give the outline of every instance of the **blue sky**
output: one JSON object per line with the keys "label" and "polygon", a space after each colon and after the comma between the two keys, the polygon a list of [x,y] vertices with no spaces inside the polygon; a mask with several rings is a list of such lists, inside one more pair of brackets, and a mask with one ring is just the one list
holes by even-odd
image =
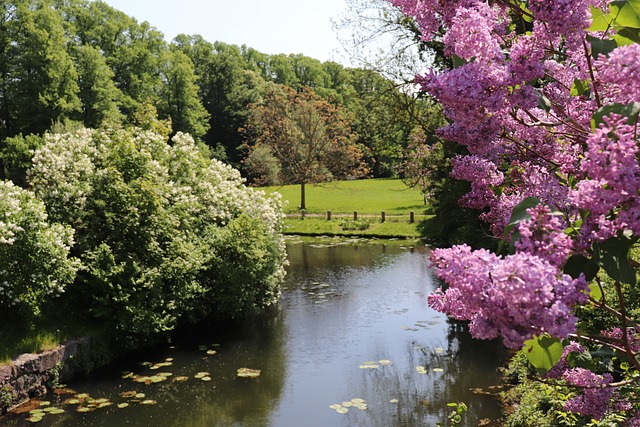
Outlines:
{"label": "blue sky", "polygon": [[209,42],[219,41],[240,45],[245,44],[267,54],[285,53],[302,54],[324,61],[329,60],[345,63],[340,52],[340,45],[332,28],[331,19],[338,19],[346,7],[346,0],[178,0],[102,0],[140,21],[147,21],[163,33],[168,41],[180,33],[201,35]]}

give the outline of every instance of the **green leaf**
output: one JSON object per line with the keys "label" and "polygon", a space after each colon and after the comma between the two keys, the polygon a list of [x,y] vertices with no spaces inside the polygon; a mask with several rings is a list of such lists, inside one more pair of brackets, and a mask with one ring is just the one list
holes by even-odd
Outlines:
{"label": "green leaf", "polygon": [[638,120],[638,116],[640,112],[640,102],[635,102],[628,104],[620,104],[616,103],[607,105],[599,109],[593,114],[591,124],[592,130],[596,129],[600,124],[604,123],[603,118],[613,113],[623,116],[628,118],[627,123],[629,125],[635,125]]}
{"label": "green leaf", "polygon": [[589,291],[590,289],[589,295],[591,298],[597,301],[601,301],[603,297],[602,290],[600,286],[596,283],[593,283],[589,285]]}
{"label": "green leaf", "polygon": [[560,360],[563,351],[563,347],[560,340],[544,334],[543,336],[534,338],[530,340],[525,341],[525,353],[529,361],[537,370],[540,375],[544,375]]}
{"label": "green leaf", "polygon": [[613,17],[618,25],[626,27],[640,28],[640,0],[625,0],[621,1],[615,1],[611,2],[610,7],[611,16]]}
{"label": "green leaf", "polygon": [[640,43],[640,29],[636,28],[626,27],[617,27],[617,33],[614,38],[618,46],[629,45],[635,43]]}
{"label": "green leaf", "polygon": [[572,85],[570,93],[571,96],[581,96],[586,94],[588,96],[590,92],[590,85],[588,80],[584,80],[574,79],[573,85]]}
{"label": "green leaf", "polygon": [[505,239],[509,234],[521,221],[526,220],[532,217],[525,211],[528,209],[536,206],[542,202],[537,197],[528,197],[521,202],[513,208],[509,223],[505,229],[504,237],[505,235]]}
{"label": "green leaf", "polygon": [[612,279],[624,283],[631,285],[635,285],[636,281],[636,271],[629,263],[629,252],[632,245],[637,241],[636,237],[628,238],[630,237],[623,236],[612,238],[604,242],[594,245],[594,257],[598,263]]}
{"label": "green leaf", "polygon": [[604,14],[602,10],[601,10],[592,6],[589,8],[591,9],[592,23],[588,30],[589,31],[605,31],[610,28],[612,23],[612,19],[610,14]]}
{"label": "green leaf", "polygon": [[589,283],[594,279],[600,267],[596,261],[579,254],[574,254],[566,261],[563,271],[564,273],[570,275],[573,279],[577,279],[582,272]]}
{"label": "green leaf", "polygon": [[618,47],[618,43],[614,40],[608,39],[602,39],[595,37],[591,36],[587,36],[587,39],[590,44],[593,58],[597,59],[599,55],[607,55],[611,52]]}

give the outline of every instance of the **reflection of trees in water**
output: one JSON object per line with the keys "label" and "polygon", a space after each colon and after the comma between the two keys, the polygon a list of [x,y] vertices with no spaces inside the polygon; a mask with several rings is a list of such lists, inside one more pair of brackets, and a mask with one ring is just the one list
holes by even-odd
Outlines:
{"label": "reflection of trees in water", "polygon": [[[209,368],[196,362],[194,367],[203,366],[211,373],[212,381],[204,385],[198,384],[196,380],[189,380],[192,388],[186,392],[193,398],[189,401],[182,396],[175,396],[175,411],[168,426],[202,427],[240,425],[267,426],[273,409],[278,404],[286,377],[286,358],[283,332],[285,313],[277,307],[252,319],[213,325],[207,334],[200,334],[199,344],[219,343],[218,354],[210,358]],[[245,367],[261,370],[261,376],[255,379],[243,379],[236,376],[237,368]]]}
{"label": "reflection of trees in water", "polygon": [[[493,419],[495,426],[499,407],[497,400],[492,396],[473,393],[478,388],[484,389],[498,384],[498,368],[503,356],[500,346],[495,342],[479,341],[471,338],[464,325],[457,323],[450,323],[446,342],[439,344],[431,342],[423,346],[420,341],[415,341],[406,348],[407,368],[401,368],[394,365],[380,369],[367,370],[363,376],[363,384],[355,387],[368,390],[370,396],[375,396],[379,401],[368,401],[369,405],[367,426],[376,427],[389,426],[389,420],[394,420],[393,425],[405,427],[422,426],[431,426],[440,421],[447,425],[447,418],[452,409],[446,405],[452,402],[465,402],[470,409],[463,417],[463,426],[477,426],[481,420],[486,418]],[[427,374],[421,374],[415,370],[420,366],[425,367]],[[390,403],[390,399],[398,399],[397,404]],[[443,370],[435,373],[434,368]]]}
{"label": "reflection of trees in water", "polygon": [[329,272],[339,273],[346,270],[369,269],[376,268],[393,263],[395,255],[401,255],[412,247],[416,250],[424,250],[424,247],[413,241],[393,240],[337,239],[326,239],[315,241],[308,239],[295,241],[289,241],[287,245],[288,260],[290,265],[288,271],[301,277],[309,278],[321,274],[325,279]]}

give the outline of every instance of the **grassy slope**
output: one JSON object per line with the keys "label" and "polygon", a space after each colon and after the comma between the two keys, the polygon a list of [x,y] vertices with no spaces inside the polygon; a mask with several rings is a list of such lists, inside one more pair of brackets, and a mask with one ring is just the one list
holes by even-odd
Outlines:
{"label": "grassy slope", "polygon": [[[285,222],[285,234],[304,234],[353,235],[391,237],[419,237],[416,223],[409,224],[409,213],[414,211],[416,221],[423,219],[425,207],[421,192],[416,189],[410,189],[398,179],[372,179],[368,180],[339,181],[318,185],[306,185],[306,218],[302,221],[298,208],[300,200],[300,185],[262,188],[268,193],[279,192],[288,203],[285,207],[285,212],[290,215]],[[366,218],[371,220],[370,228],[362,231],[343,231],[340,222],[346,218],[353,218],[353,211],[358,211],[358,218]],[[380,215],[383,210],[387,216],[385,223],[380,223]],[[326,221],[326,214],[329,209],[332,213],[332,221]]]}

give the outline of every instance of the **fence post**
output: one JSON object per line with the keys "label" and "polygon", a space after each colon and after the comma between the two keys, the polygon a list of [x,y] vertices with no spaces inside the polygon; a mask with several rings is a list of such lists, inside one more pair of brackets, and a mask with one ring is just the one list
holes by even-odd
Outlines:
{"label": "fence post", "polygon": [[327,210],[327,220],[330,221],[331,219],[331,210]]}
{"label": "fence post", "polygon": [[414,212],[412,212],[414,211],[410,212],[410,218],[409,223],[414,223]]}
{"label": "fence post", "polygon": [[386,218],[386,216],[385,211],[382,211],[381,214],[381,222],[384,223]]}
{"label": "fence post", "polygon": [[358,215],[357,211],[354,211],[354,221],[357,221],[358,217]]}

